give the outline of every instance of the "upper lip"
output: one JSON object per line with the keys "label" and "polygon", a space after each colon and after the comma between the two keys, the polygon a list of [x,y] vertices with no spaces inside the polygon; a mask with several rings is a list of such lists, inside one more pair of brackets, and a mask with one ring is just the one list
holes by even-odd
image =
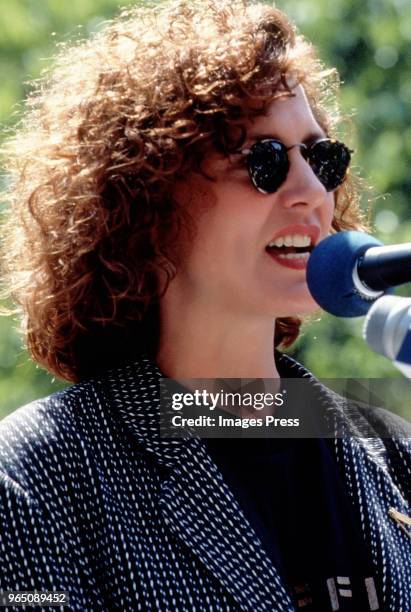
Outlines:
{"label": "upper lip", "polygon": [[277,231],[271,238],[267,243],[266,247],[277,238],[282,237],[289,235],[299,235],[306,236],[308,235],[311,239],[311,245],[314,246],[316,245],[319,239],[321,231],[319,227],[315,225],[303,224],[294,224],[285,227]]}

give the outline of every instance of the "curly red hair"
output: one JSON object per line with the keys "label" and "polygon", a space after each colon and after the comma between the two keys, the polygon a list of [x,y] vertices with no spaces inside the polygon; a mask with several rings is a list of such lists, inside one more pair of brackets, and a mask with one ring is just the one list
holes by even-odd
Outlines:
{"label": "curly red hair", "polygon": [[[4,294],[13,297],[22,316],[26,343],[33,358],[59,377],[74,382],[141,350],[155,354],[159,331],[158,303],[178,265],[171,255],[183,229],[194,230],[191,219],[171,196],[173,183],[191,169],[200,171],[203,157],[210,146],[227,153],[242,143],[230,141],[230,125],[262,114],[277,92],[291,82],[303,84],[318,123],[332,136],[340,119],[335,94],[339,85],[335,71],[324,69],[313,48],[279,10],[269,5],[249,3],[245,0],[180,0],[126,10],[90,40],[64,47],[53,67],[29,98],[25,120],[5,146],[6,167],[10,175],[7,198],[10,203],[4,228],[3,252]],[[350,176],[336,194],[335,230],[362,227],[355,177]],[[298,336],[299,319],[278,319],[274,344],[287,346]]]}

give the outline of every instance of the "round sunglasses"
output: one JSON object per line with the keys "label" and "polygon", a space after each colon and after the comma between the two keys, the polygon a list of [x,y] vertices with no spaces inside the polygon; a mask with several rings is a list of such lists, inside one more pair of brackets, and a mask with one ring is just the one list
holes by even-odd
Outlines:
{"label": "round sunglasses", "polygon": [[238,152],[247,156],[247,167],[252,182],[258,191],[265,194],[273,193],[279,189],[286,179],[290,165],[288,155],[288,151],[295,147],[299,147],[304,158],[309,164],[314,173],[328,192],[335,190],[345,180],[353,151],[344,144],[336,140],[326,138],[317,141],[310,145],[300,143],[287,147],[281,141],[274,139],[266,139],[256,142],[248,149],[244,149]]}

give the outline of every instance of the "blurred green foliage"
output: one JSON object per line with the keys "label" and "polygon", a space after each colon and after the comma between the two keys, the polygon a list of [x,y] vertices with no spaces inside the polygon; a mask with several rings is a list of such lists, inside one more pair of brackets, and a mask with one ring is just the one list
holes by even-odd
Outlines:
{"label": "blurred green foliage", "polygon": [[[337,66],[344,84],[340,98],[345,112],[352,117],[357,130],[350,137],[350,143],[356,151],[355,162],[361,173],[375,188],[372,198],[374,226],[377,236],[385,242],[411,242],[411,173],[409,169],[411,164],[411,4],[408,0],[279,0],[276,4],[293,18],[302,32],[319,47],[321,55],[327,64]],[[86,36],[97,29],[122,6],[134,4],[131,0],[71,0],[68,4],[57,0],[9,0],[0,4],[0,119],[5,133],[19,116],[19,103],[29,91],[29,81],[39,76],[53,55],[56,43]],[[325,314],[319,319],[311,320],[291,352],[320,377],[396,377],[401,376],[386,359],[370,352],[361,337],[363,319],[341,320]],[[31,363],[19,340],[15,321],[0,317],[0,417],[19,405],[65,386]],[[398,294],[411,295],[407,285]],[[369,193],[364,194],[364,207],[368,205]]]}

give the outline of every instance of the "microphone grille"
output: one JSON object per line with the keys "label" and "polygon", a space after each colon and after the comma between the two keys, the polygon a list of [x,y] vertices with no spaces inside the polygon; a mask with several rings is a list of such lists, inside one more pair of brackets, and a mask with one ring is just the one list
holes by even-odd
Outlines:
{"label": "microphone grille", "polygon": [[353,272],[357,265],[358,260],[369,247],[382,246],[380,242],[370,235],[363,232],[351,231],[344,231],[329,236],[320,242],[313,250],[308,260],[307,271],[307,281],[308,287],[315,301],[326,311],[336,316],[347,317],[365,316],[371,305],[370,297],[360,294],[353,280]]}

